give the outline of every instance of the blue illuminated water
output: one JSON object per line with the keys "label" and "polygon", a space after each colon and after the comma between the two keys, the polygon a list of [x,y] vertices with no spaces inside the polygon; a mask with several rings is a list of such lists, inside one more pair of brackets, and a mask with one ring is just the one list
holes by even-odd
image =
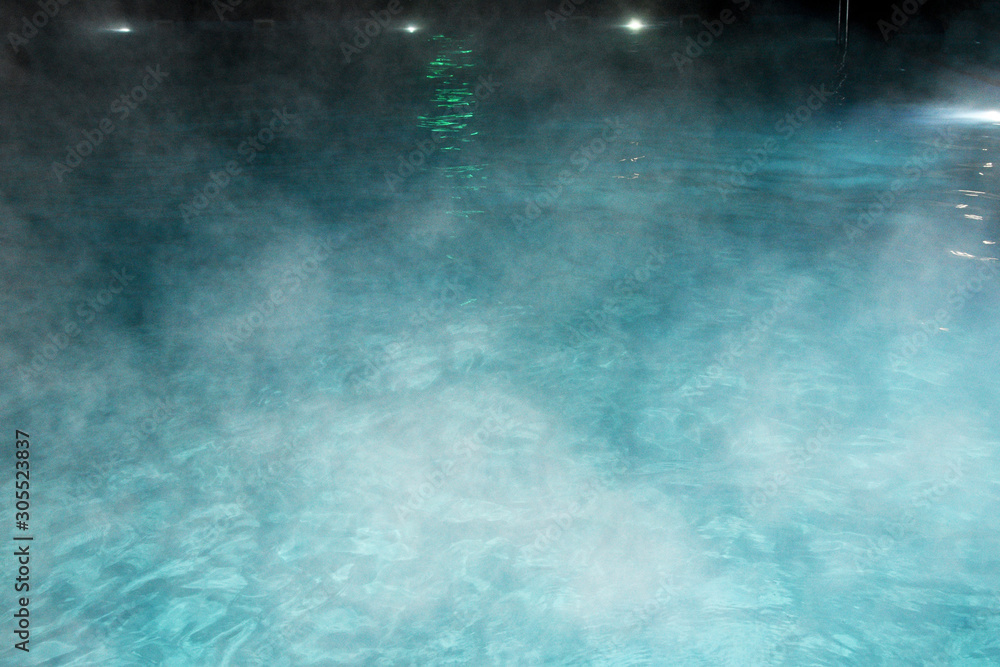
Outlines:
{"label": "blue illuminated water", "polygon": [[[2,158],[17,166],[2,178],[7,427],[31,432],[34,458],[33,648],[29,659],[3,644],[1,660],[34,665],[984,665],[1000,663],[997,370],[997,125],[949,115],[951,109],[988,108],[996,94],[958,69],[915,75],[839,63],[830,44],[807,41],[779,56],[756,58],[732,27],[732,39],[679,75],[669,57],[678,43],[601,37],[582,49],[569,30],[538,35],[519,53],[478,37],[389,36],[346,64],[335,39],[312,33],[223,39],[195,32],[168,44],[129,42],[126,67],[107,45],[73,44],[95,67],[89,80],[41,47],[15,102],[2,106],[12,132]],[[61,183],[51,167],[157,61],[171,74]],[[43,348],[69,322],[80,331],[50,359]],[[240,146],[288,109],[260,150]],[[788,121],[820,87],[833,92],[791,126]],[[115,271],[133,276],[106,304]]]}

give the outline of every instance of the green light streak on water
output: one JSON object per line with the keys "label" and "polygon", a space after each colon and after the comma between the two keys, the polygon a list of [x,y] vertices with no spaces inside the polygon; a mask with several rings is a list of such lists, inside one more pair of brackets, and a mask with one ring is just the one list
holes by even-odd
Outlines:
{"label": "green light streak on water", "polygon": [[453,203],[448,214],[469,220],[485,212],[469,205],[468,196],[483,186],[473,186],[468,182],[484,169],[482,164],[463,163],[463,150],[478,140],[479,131],[472,128],[476,120],[477,101],[474,90],[476,82],[475,70],[477,66],[473,49],[467,47],[463,40],[451,38],[444,35],[436,35],[431,39],[440,49],[428,63],[425,78],[436,83],[429,102],[432,111],[418,116],[418,126],[431,131],[437,154],[427,162],[447,179],[455,179],[456,187],[452,197]]}

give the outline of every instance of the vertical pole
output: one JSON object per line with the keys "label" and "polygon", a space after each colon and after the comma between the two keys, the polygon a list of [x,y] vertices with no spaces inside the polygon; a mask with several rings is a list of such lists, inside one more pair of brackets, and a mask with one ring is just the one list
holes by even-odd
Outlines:
{"label": "vertical pole", "polygon": [[837,68],[838,74],[838,81],[836,85],[836,91],[839,101],[843,100],[840,90],[847,78],[847,48],[849,28],[849,0],[838,0],[837,44],[838,48],[839,63]]}
{"label": "vertical pole", "polygon": [[843,35],[843,46],[846,50],[848,40],[849,22],[849,0],[843,0],[844,10]]}
{"label": "vertical pole", "polygon": [[849,0],[838,0],[837,40],[836,38],[837,45],[846,49],[848,37],[849,15]]}

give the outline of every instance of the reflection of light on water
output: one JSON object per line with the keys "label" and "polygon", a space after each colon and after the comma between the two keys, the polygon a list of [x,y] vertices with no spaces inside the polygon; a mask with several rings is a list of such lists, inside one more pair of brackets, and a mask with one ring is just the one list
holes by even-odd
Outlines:
{"label": "reflection of light on water", "polygon": [[978,109],[958,107],[922,107],[915,110],[915,114],[922,122],[933,124],[960,123],[986,123],[1000,125],[1000,110],[990,109]]}
{"label": "reflection of light on water", "polygon": [[1000,111],[992,110],[986,111],[967,111],[954,114],[955,119],[987,122],[1000,124]]}
{"label": "reflection of light on water", "polygon": [[427,78],[437,83],[432,100],[434,111],[418,117],[418,127],[426,128],[432,133],[437,150],[450,157],[442,164],[438,163],[437,168],[445,177],[458,180],[462,184],[452,194],[452,205],[448,213],[466,219],[475,214],[482,214],[482,210],[469,207],[468,194],[482,188],[474,182],[482,179],[483,164],[470,161],[462,151],[473,144],[478,133],[470,127],[480,101],[475,84],[474,70],[476,66],[473,51],[465,45],[464,41],[437,35],[432,40],[441,43],[441,50],[428,66]]}

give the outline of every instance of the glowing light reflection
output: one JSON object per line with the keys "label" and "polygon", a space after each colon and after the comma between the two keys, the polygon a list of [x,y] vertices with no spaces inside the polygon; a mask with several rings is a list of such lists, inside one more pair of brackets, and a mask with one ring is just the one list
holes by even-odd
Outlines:
{"label": "glowing light reflection", "polygon": [[1000,111],[996,110],[955,110],[945,114],[948,119],[954,120],[978,122],[983,122],[1000,124]]}
{"label": "glowing light reflection", "polygon": [[967,106],[937,106],[919,105],[912,108],[913,117],[922,123],[934,125],[953,123],[966,124],[1000,124],[1000,109],[978,108]]}

